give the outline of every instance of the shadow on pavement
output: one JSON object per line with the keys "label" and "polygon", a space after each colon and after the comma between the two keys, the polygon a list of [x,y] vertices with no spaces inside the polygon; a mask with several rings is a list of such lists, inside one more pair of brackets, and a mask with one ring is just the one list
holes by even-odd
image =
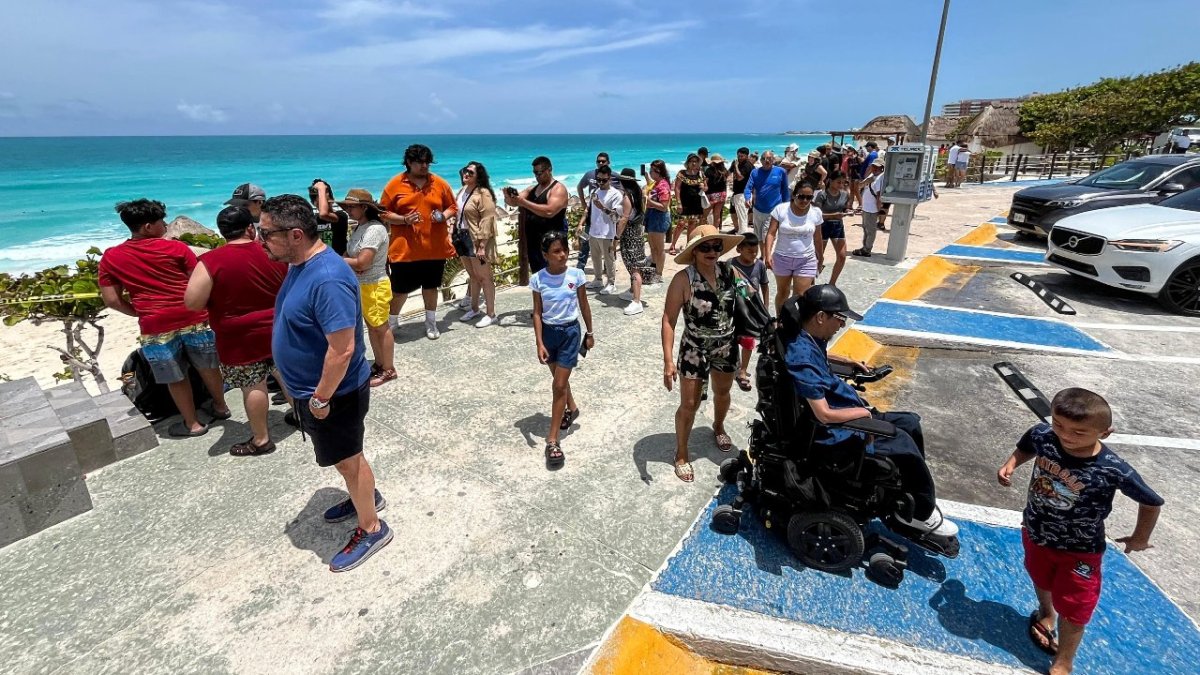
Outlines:
{"label": "shadow on pavement", "polygon": [[941,587],[929,600],[929,606],[938,612],[938,620],[945,629],[954,635],[971,640],[982,640],[1011,654],[1028,667],[1038,672],[1046,672],[1051,660],[1036,647],[1028,636],[1028,617],[1009,605],[989,600],[975,600],[967,596],[964,584],[959,579],[951,579],[944,582]]}
{"label": "shadow on pavement", "polygon": [[[645,437],[636,442],[633,449],[633,459],[641,479],[644,483],[649,484],[654,480],[648,469],[649,462],[658,462],[667,465],[673,477],[676,437],[674,433],[661,433]],[[705,459],[718,466],[725,458],[736,455],[737,447],[729,453],[722,452],[716,447],[711,426],[693,427],[692,437],[689,441],[690,460],[694,464],[701,459]],[[707,438],[707,442],[695,443],[696,432],[701,433],[701,438]]]}
{"label": "shadow on pavement", "polygon": [[331,524],[324,521],[323,511],[347,498],[347,493],[340,489],[325,487],[316,491],[302,510],[286,525],[284,530],[295,548],[311,551],[326,565],[345,543],[357,522],[352,518],[342,523]]}

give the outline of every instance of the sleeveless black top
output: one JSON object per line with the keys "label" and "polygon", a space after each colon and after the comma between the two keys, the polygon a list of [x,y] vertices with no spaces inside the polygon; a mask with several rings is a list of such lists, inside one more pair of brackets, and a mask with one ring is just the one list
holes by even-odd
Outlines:
{"label": "sleeveless black top", "polygon": [[[549,218],[543,217],[527,209],[525,223],[527,228],[535,229],[541,231],[566,231],[568,227],[566,216],[566,207]],[[539,197],[537,184],[530,192],[528,200],[536,204],[548,204],[548,194],[559,181],[554,180]]]}

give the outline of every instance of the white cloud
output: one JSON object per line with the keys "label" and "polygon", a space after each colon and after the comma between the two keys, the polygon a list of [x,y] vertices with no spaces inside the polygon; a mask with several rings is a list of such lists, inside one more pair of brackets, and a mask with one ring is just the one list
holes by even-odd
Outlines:
{"label": "white cloud", "polygon": [[407,0],[400,2],[393,2],[389,0],[328,0],[326,8],[318,13],[318,17],[327,21],[346,24],[366,23],[390,17],[419,18],[427,18],[431,19],[446,18],[450,16],[446,11],[438,8],[421,6]]}
{"label": "white cloud", "polygon": [[228,117],[227,113],[223,110],[207,104],[193,104],[182,101],[175,108],[186,117],[193,121],[218,124],[227,121]]}
{"label": "white cloud", "polygon": [[457,119],[458,115],[446,105],[436,93],[430,93],[430,102],[434,110],[435,110],[441,113],[443,117],[450,119]]}
{"label": "white cloud", "polygon": [[596,44],[578,47],[572,47],[544,52],[519,64],[524,67],[535,67],[577,56],[602,53],[656,44],[674,39],[679,36],[679,32],[674,30],[663,30],[621,40],[606,41]]}

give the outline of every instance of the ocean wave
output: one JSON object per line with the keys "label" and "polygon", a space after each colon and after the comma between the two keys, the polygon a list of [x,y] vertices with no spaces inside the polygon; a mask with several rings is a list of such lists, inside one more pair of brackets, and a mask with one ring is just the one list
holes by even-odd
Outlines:
{"label": "ocean wave", "polygon": [[114,230],[107,232],[95,232],[58,235],[23,244],[0,248],[0,272],[17,274],[33,272],[60,264],[71,264],[84,256],[90,247],[95,246],[102,250],[118,244],[128,238]]}

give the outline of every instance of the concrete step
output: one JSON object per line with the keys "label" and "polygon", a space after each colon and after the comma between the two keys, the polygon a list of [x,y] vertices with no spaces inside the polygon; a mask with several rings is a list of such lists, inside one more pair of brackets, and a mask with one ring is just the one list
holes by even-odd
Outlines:
{"label": "concrete step", "polygon": [[97,403],[81,384],[73,381],[46,390],[45,394],[71,440],[81,468],[85,474],[117,461],[113,436],[107,419]]}
{"label": "concrete step", "polygon": [[0,509],[0,548],[91,509],[92,504],[71,439],[47,397],[32,377],[17,381],[0,383]]}
{"label": "concrete step", "polygon": [[94,400],[107,422],[114,444],[115,460],[120,461],[144,452],[158,446],[159,440],[152,426],[123,393],[119,390],[96,396]]}

